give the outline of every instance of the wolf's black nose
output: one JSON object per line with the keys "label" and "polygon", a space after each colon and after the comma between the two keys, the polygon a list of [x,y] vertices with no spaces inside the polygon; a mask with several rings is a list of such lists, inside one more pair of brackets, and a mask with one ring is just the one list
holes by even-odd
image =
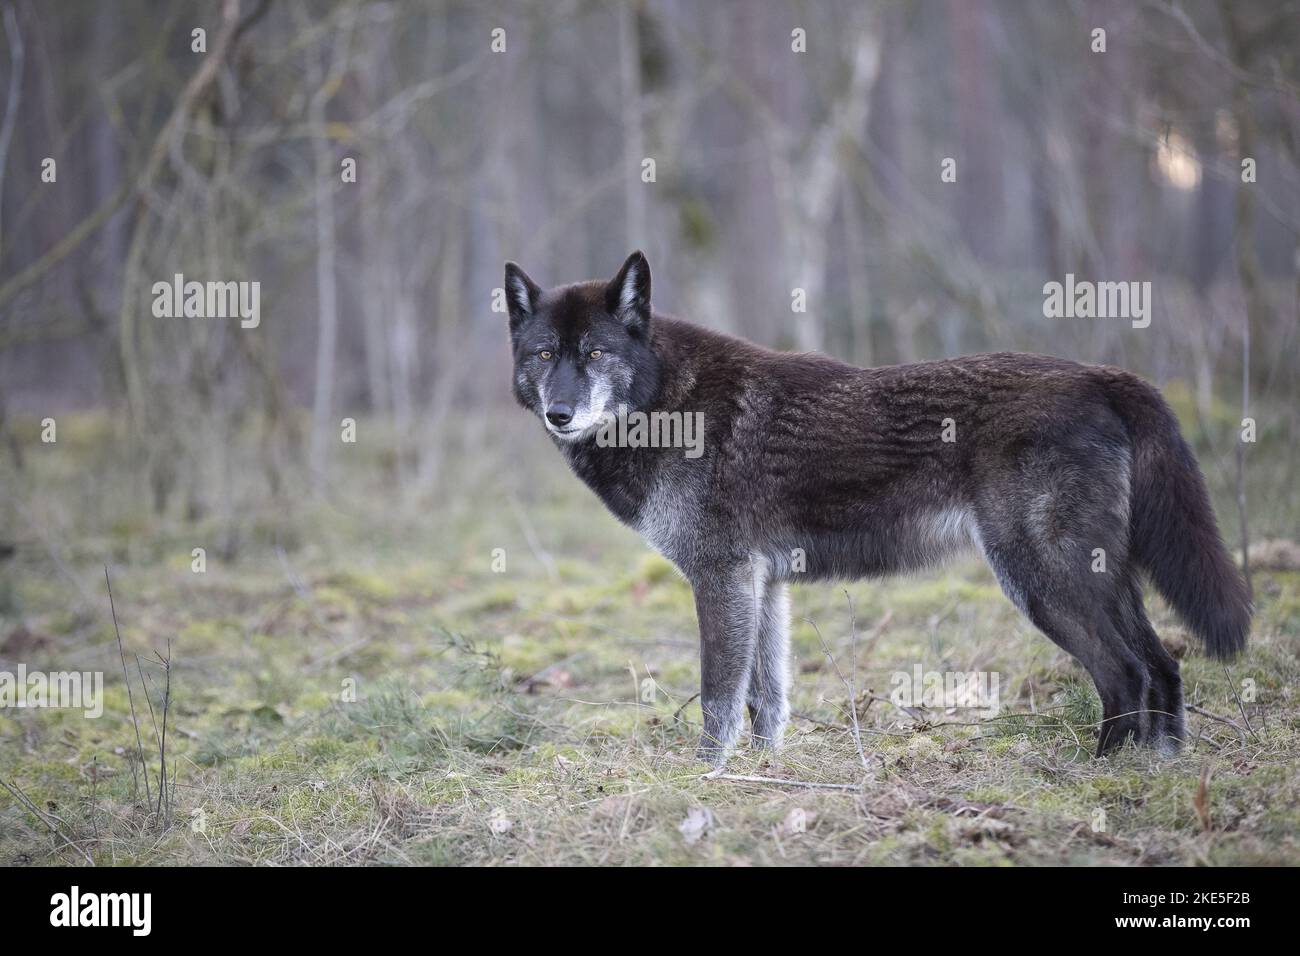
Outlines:
{"label": "wolf's black nose", "polygon": [[562,427],[570,422],[573,416],[573,409],[571,405],[563,402],[555,402],[546,410],[546,418],[553,425],[557,427]]}

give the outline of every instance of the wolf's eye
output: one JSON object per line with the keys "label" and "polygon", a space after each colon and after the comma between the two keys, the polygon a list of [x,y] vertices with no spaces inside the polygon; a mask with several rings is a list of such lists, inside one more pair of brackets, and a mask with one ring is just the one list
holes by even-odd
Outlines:
{"label": "wolf's eye", "polygon": [[538,353],[538,356],[544,361],[549,361],[553,356],[551,351],[547,350],[543,350]]}
{"label": "wolf's eye", "polygon": [[602,354],[603,354],[602,350],[597,349],[593,350],[589,353],[589,357],[594,360],[601,358]]}

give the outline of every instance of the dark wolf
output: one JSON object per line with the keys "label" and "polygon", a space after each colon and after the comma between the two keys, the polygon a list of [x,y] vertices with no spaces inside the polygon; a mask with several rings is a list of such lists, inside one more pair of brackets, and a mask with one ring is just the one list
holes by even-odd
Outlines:
{"label": "dark wolf", "polygon": [[[857,368],[818,354],[779,353],[652,311],[650,266],[637,251],[613,278],[543,290],[512,262],[504,268],[516,399],[539,416],[570,466],[615,515],[676,564],[694,589],[701,643],[702,758],[719,766],[736,743],[747,705],[756,746],[777,746],[787,721],[788,580],[872,577],[921,568],[964,546],[983,554],[1006,594],[1035,626],[1082,664],[1096,684],[1104,710],[1096,752],[1102,756],[1128,740],[1173,753],[1185,736],[1180,667],[1163,646],[1144,611],[1140,573],[1144,571],[1213,658],[1229,658],[1244,648],[1252,615],[1247,589],[1220,536],[1203,477],[1171,410],[1155,388],[1126,371],[1039,355],[1002,353],[871,369]],[[693,458],[673,447],[611,447],[599,437],[602,420],[611,413],[703,412],[703,453]]]}

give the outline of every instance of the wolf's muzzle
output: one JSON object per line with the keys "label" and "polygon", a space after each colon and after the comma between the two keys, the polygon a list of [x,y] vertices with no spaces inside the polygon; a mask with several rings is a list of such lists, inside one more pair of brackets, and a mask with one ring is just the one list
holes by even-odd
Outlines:
{"label": "wolf's muzzle", "polygon": [[557,427],[562,427],[568,424],[572,420],[574,411],[573,406],[565,402],[557,401],[550,404],[546,411],[545,416],[548,422]]}

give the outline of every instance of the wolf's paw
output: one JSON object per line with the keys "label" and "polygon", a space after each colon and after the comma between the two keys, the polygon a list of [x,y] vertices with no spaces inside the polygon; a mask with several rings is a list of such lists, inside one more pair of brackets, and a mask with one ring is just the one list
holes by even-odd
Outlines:
{"label": "wolf's paw", "polygon": [[1178,737],[1170,735],[1163,735],[1156,740],[1154,744],[1157,755],[1163,758],[1171,758],[1179,756],[1183,752],[1184,746],[1184,741]]}
{"label": "wolf's paw", "polygon": [[724,746],[714,740],[707,738],[702,738],[696,752],[696,756],[698,760],[709,765],[715,771],[721,770],[725,764],[730,754],[730,748]]}
{"label": "wolf's paw", "polygon": [[783,700],[764,706],[757,706],[751,703],[749,710],[751,721],[751,747],[755,749],[779,749],[789,718],[788,708]]}

